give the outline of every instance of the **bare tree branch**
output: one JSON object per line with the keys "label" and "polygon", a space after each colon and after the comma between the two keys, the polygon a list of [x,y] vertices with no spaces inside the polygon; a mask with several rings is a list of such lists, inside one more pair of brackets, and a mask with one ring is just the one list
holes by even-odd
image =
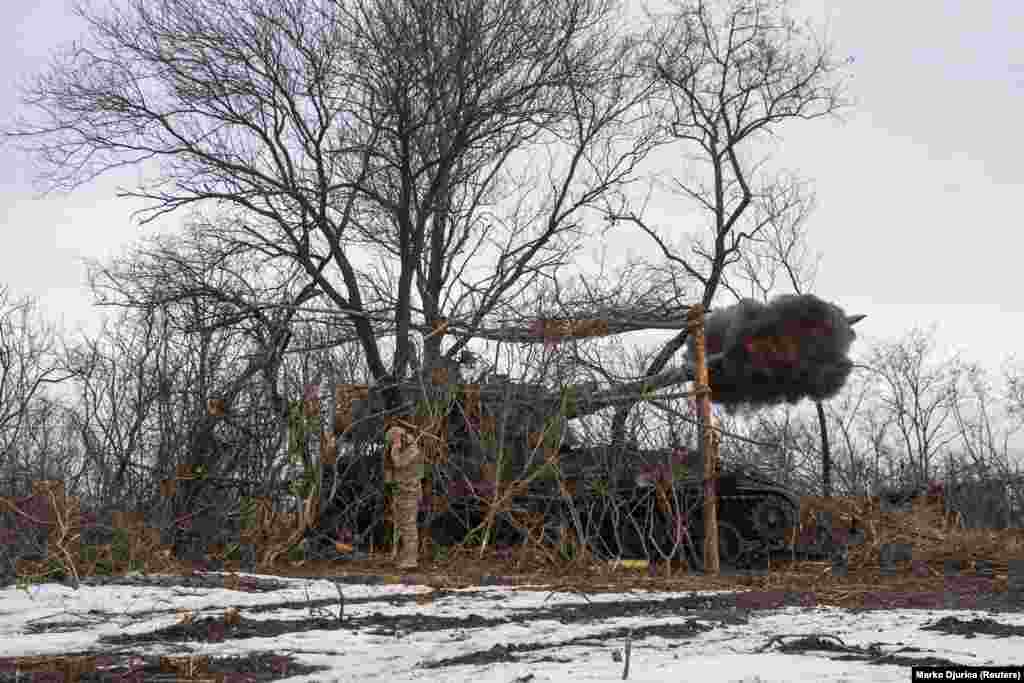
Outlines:
{"label": "bare tree branch", "polygon": [[[835,115],[847,105],[838,65],[827,46],[818,43],[809,28],[802,28],[788,15],[786,4],[772,0],[742,0],[728,4],[719,12],[710,4],[698,0],[679,3],[674,10],[662,17],[645,38],[645,66],[651,80],[658,85],[664,106],[658,113],[663,130],[673,139],[698,150],[698,161],[711,177],[711,187],[676,180],[677,187],[707,213],[712,247],[694,246],[697,262],[677,251],[655,226],[633,211],[608,210],[610,220],[636,225],[655,242],[665,259],[702,285],[701,304],[710,309],[720,285],[732,289],[724,280],[731,266],[741,261],[744,242],[757,239],[764,228],[786,211],[785,184],[766,183],[761,191],[752,189],[758,163],[745,163],[741,151],[756,143],[762,133],[772,134],[781,122]],[[647,374],[660,373],[686,341],[685,329],[665,343],[648,365]],[[624,405],[616,414],[614,434],[619,439],[629,408]]]}

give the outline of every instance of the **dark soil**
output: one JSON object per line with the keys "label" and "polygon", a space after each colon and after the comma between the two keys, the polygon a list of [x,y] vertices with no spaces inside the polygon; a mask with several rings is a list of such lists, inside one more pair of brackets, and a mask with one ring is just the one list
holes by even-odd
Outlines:
{"label": "dark soil", "polygon": [[930,625],[921,628],[926,631],[937,631],[947,635],[961,635],[971,639],[979,635],[987,635],[999,638],[1006,638],[1016,636],[1024,636],[1024,626],[1019,626],[1001,623],[989,618],[977,618],[967,621],[947,616]]}

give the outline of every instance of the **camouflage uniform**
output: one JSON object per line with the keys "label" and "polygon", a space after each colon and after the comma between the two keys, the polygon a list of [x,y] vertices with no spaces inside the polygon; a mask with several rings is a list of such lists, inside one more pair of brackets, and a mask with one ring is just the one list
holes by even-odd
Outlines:
{"label": "camouflage uniform", "polygon": [[419,542],[417,522],[418,505],[421,492],[420,480],[421,476],[421,464],[420,449],[411,429],[396,425],[388,429],[386,436],[388,445],[384,471],[386,478],[396,482],[398,486],[395,499],[393,524],[399,535],[400,549],[398,567],[404,569],[415,569],[418,563],[418,550]]}

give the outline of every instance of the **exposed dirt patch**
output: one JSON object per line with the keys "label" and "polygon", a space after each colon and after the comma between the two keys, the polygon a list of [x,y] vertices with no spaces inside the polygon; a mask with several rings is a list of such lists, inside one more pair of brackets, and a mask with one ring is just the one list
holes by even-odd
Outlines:
{"label": "exposed dirt patch", "polygon": [[953,616],[947,616],[941,618],[933,624],[921,628],[925,631],[937,631],[949,635],[961,635],[971,639],[981,634],[998,638],[1006,638],[1016,636],[1024,636],[1024,626],[1020,626],[1002,623],[989,618],[977,618],[969,620],[962,620]]}
{"label": "exposed dirt patch", "polygon": [[772,650],[789,654],[803,654],[815,652],[825,652],[838,653],[833,659],[840,661],[854,661],[877,665],[912,666],[956,666],[959,664],[945,658],[928,656],[909,657],[901,656],[899,652],[924,652],[919,648],[904,646],[894,651],[884,652],[879,644],[872,644],[865,647],[846,645],[839,636],[829,635],[827,636],[775,636],[757,651],[761,652]]}
{"label": "exposed dirt patch", "polygon": [[[632,629],[624,628],[616,628],[585,636],[555,642],[531,643],[495,645],[488,649],[449,658],[423,663],[424,668],[433,669],[459,665],[484,665],[519,661],[521,654],[547,650],[560,651],[563,647],[581,645],[606,647],[613,643],[617,645],[627,638],[640,640],[649,637],[660,637],[673,640],[685,639],[706,631],[713,630],[713,626],[700,623],[695,619],[688,619],[685,623],[654,625]],[[555,661],[565,663],[573,661],[568,657],[557,657],[530,658],[533,661]]]}

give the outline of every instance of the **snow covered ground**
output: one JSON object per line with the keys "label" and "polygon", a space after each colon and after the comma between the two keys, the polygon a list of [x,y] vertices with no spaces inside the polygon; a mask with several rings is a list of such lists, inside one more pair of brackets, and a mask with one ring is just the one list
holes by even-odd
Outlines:
{"label": "snow covered ground", "polygon": [[[911,680],[909,666],[869,663],[881,655],[896,653],[907,662],[939,659],[966,665],[1024,665],[1024,636],[957,635],[919,629],[949,615],[961,620],[986,617],[1024,629],[1024,614],[957,610],[901,610],[855,611],[825,607],[743,610],[715,608],[716,592],[603,594],[557,593],[539,586],[526,589],[500,586],[437,592],[428,587],[412,585],[337,585],[327,580],[280,579],[280,589],[255,592],[195,587],[99,585],[75,589],[57,584],[0,588],[0,658],[32,655],[97,654],[238,656],[256,652],[273,652],[322,669],[312,674],[277,678],[286,681],[436,681],[465,682],[620,681],[623,675],[626,635],[630,630],[629,680],[634,682],[693,681],[724,682],[867,681],[902,683]],[[149,641],[131,640],[179,624],[188,613],[191,623],[220,620],[234,606],[256,634],[273,619],[286,625],[275,633],[250,637],[235,633],[219,640],[176,638],[167,631]],[[850,651],[805,651],[782,653],[776,635],[837,637]],[[319,627],[288,628],[288,624],[311,620],[310,604],[324,615]],[[339,587],[344,594],[343,627],[336,623]],[[685,595],[691,607],[677,607]],[[853,651],[873,653],[871,657],[849,654]],[[622,603],[623,610],[601,611]],[[471,662],[478,655],[493,661]]]}

